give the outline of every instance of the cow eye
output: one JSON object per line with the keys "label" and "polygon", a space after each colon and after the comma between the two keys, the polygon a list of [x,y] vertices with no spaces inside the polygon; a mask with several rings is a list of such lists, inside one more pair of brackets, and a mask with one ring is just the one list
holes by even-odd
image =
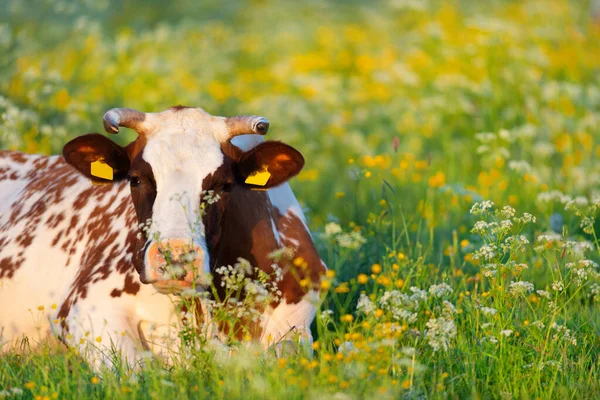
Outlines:
{"label": "cow eye", "polygon": [[139,176],[128,176],[128,180],[129,180],[131,188],[132,187],[138,187],[140,184],[140,180]]}

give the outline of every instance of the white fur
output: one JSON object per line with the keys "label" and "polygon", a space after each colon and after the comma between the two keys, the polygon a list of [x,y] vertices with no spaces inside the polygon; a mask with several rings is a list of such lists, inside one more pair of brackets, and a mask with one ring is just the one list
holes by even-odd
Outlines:
{"label": "white fur", "polygon": [[316,309],[312,299],[318,299],[318,294],[314,293],[310,293],[304,299],[295,304],[289,304],[285,301],[280,304],[274,309],[270,309],[263,313],[261,320],[262,322],[263,333],[260,339],[261,345],[266,348],[284,341],[301,339],[299,340],[306,344],[312,344],[312,337],[310,329],[310,325],[315,317]]}
{"label": "white fur", "polygon": [[[88,285],[87,297],[78,301],[66,318],[67,329],[63,330],[57,315],[62,304],[69,295],[71,284],[75,281],[89,244],[98,239],[87,234],[77,237],[75,231],[70,233],[71,238],[77,241],[77,250],[67,267],[68,255],[57,246],[52,247],[51,243],[58,231],[64,230],[73,216],[78,214],[81,225],[96,206],[107,206],[114,210],[123,199],[130,196],[125,184],[115,184],[109,194],[101,201],[90,199],[84,208],[76,212],[72,206],[75,198],[91,187],[91,183],[81,175],[76,185],[65,189],[63,202],[49,203],[31,245],[24,250],[24,261],[12,278],[0,278],[0,352],[7,351],[25,336],[33,346],[44,340],[51,332],[62,337],[69,345],[79,350],[95,366],[109,362],[112,345],[122,351],[122,357],[131,363],[140,359],[141,348],[136,326],[141,319],[158,321],[163,324],[174,319],[172,300],[167,296],[160,294],[150,285],[142,285],[136,295],[123,294],[119,297],[110,297],[111,290],[123,287],[124,275],[113,273],[106,279]],[[19,197],[28,181],[21,179],[16,181],[1,181],[0,226],[6,226],[12,205],[22,203],[27,211],[41,195],[24,202]],[[115,243],[122,244],[131,227],[126,226],[124,217],[113,221],[111,231],[120,233]],[[31,163],[18,165],[0,156],[0,167],[7,166],[17,171],[24,177],[32,168]],[[18,246],[10,244],[0,249],[0,258],[14,256],[23,250]],[[64,213],[65,219],[54,229],[44,225],[53,213]],[[20,235],[26,221],[22,221],[4,233],[15,239]],[[134,280],[138,281],[137,274],[132,270]],[[50,157],[52,163],[57,162],[57,157]],[[31,161],[37,156],[28,156]],[[116,200],[109,203],[115,194]],[[122,248],[119,256],[126,251]]]}
{"label": "white fur", "polygon": [[204,272],[209,272],[209,260],[205,255],[207,250],[202,221],[197,221],[203,180],[223,164],[223,155],[218,141],[213,137],[211,120],[198,117],[192,109],[178,111],[175,115],[180,117],[167,119],[160,129],[150,136],[143,153],[143,159],[151,166],[156,183],[157,195],[154,203],[151,230],[151,237],[158,234],[161,240],[192,238],[193,244],[202,250],[203,268]]}

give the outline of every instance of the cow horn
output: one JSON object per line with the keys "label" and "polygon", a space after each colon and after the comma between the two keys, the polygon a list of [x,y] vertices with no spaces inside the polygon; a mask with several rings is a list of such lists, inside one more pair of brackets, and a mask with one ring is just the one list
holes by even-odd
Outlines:
{"label": "cow horn", "polygon": [[226,118],[225,121],[228,133],[228,140],[236,136],[246,134],[255,134],[264,135],[267,133],[269,126],[269,122],[266,118],[258,116],[236,116],[234,117]]}
{"label": "cow horn", "polygon": [[103,118],[105,130],[109,133],[115,134],[119,132],[119,126],[130,128],[135,130],[141,135],[145,133],[143,127],[143,123],[146,118],[146,114],[142,112],[127,108],[113,108],[105,113]]}

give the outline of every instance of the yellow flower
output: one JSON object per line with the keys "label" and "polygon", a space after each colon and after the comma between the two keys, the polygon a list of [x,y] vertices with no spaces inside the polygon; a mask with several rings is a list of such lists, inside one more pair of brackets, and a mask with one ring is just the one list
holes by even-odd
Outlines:
{"label": "yellow flower", "polygon": [[379,274],[382,270],[382,269],[381,265],[376,263],[371,266],[371,270],[373,274]]}
{"label": "yellow flower", "polygon": [[341,198],[345,196],[345,192],[336,192],[336,194],[335,194],[337,198]]}
{"label": "yellow flower", "polygon": [[[285,358],[282,358],[278,359],[278,367],[280,368],[282,368],[287,364],[287,360]],[[314,346],[314,343],[313,344]]]}
{"label": "yellow flower", "polygon": [[322,290],[328,290],[331,286],[331,281],[325,279],[321,281],[320,286]]}
{"label": "yellow flower", "polygon": [[335,288],[335,292],[338,293],[346,293],[350,292],[350,289],[347,282],[343,282]]}
{"label": "yellow flower", "polygon": [[32,389],[36,387],[36,383],[34,382],[26,382],[24,386],[28,389],[32,390]]}
{"label": "yellow flower", "polygon": [[340,317],[341,322],[345,322],[349,323],[353,321],[353,315],[349,314],[347,314]]}
{"label": "yellow flower", "polygon": [[341,381],[339,386],[341,390],[342,389],[347,389],[350,385],[351,384],[347,381]]}
{"label": "yellow flower", "polygon": [[405,380],[401,383],[401,387],[404,389],[407,389],[411,387],[411,383],[410,380]]}
{"label": "yellow flower", "polygon": [[99,336],[95,338],[96,342],[100,343],[102,342],[102,338],[103,337]]}
{"label": "yellow flower", "polygon": [[334,277],[335,279],[336,274],[337,273],[333,270],[327,270],[326,274],[327,278],[333,279]]}
{"label": "yellow flower", "polygon": [[461,249],[462,247],[463,249],[468,246],[470,242],[468,241],[470,240],[465,239],[460,242]]}
{"label": "yellow flower", "polygon": [[360,284],[364,284],[368,283],[369,278],[368,277],[366,274],[359,274],[357,278],[358,283]]}
{"label": "yellow flower", "polygon": [[38,310],[40,311],[44,311],[45,307],[43,305],[39,305],[41,306],[38,306]]}
{"label": "yellow flower", "polygon": [[93,376],[90,381],[91,381],[91,383],[95,385],[99,383],[100,381],[98,377],[97,376]]}
{"label": "yellow flower", "polygon": [[445,175],[443,172],[440,171],[431,177],[430,177],[428,182],[430,187],[435,188],[441,187],[445,185],[446,182]]}
{"label": "yellow flower", "polygon": [[366,178],[370,178],[372,175],[373,174],[369,171],[366,171],[364,174],[364,175]]}
{"label": "yellow flower", "polygon": [[415,167],[417,170],[421,170],[426,168],[427,166],[427,161],[422,161],[420,160],[415,162]]}
{"label": "yellow flower", "polygon": [[402,288],[404,286],[405,282],[403,279],[399,278],[395,280],[395,286],[398,288]]}

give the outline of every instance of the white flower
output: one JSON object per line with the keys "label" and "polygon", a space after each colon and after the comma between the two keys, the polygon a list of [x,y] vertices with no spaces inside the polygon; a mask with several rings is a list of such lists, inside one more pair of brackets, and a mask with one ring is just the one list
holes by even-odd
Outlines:
{"label": "white flower", "polygon": [[541,321],[538,320],[531,323],[531,325],[539,329],[539,330],[543,330],[545,328],[545,324]]}
{"label": "white flower", "polygon": [[473,258],[476,259],[482,259],[486,261],[491,261],[496,255],[496,250],[495,246],[491,244],[488,244],[483,246],[478,250],[474,253]]}
{"label": "white flower", "polygon": [[550,293],[544,290],[537,290],[536,293],[541,297],[543,297],[547,299],[550,299]]}
{"label": "white flower", "polygon": [[524,174],[529,173],[532,171],[531,165],[526,161],[522,160],[510,160],[508,164],[509,169],[510,169],[520,174]]}
{"label": "white flower", "polygon": [[552,289],[559,292],[564,290],[564,286],[562,281],[554,281],[552,284]]}
{"label": "white flower", "polygon": [[502,330],[501,329],[500,334],[505,336],[507,337],[509,337],[513,334],[513,330],[512,330],[506,329],[508,330]]}
{"label": "white flower", "polygon": [[478,202],[474,203],[470,211],[471,214],[476,215],[485,214],[486,210],[491,209],[494,205],[493,201],[487,200],[486,201]]}
{"label": "white flower", "polygon": [[447,351],[450,346],[450,342],[456,337],[457,331],[456,326],[453,320],[440,317],[441,318],[431,319],[426,323],[427,331],[425,339],[434,352],[441,350]]}
{"label": "white flower", "polygon": [[487,337],[484,337],[481,342],[488,341],[491,343],[496,344],[498,343],[498,339],[495,336],[491,335]]}
{"label": "white flower", "polygon": [[321,312],[320,316],[322,320],[327,321],[331,319],[334,313],[332,310],[326,309]]}
{"label": "white flower", "polygon": [[450,316],[456,313],[456,307],[450,302],[446,300],[444,300],[443,303],[443,315],[446,316]]}
{"label": "white flower", "polygon": [[477,221],[471,231],[472,232],[483,236],[487,231],[490,225],[487,222],[483,221]]}
{"label": "white flower", "polygon": [[363,293],[362,292],[358,301],[357,306],[356,308],[358,312],[366,315],[369,314],[373,313],[376,309],[377,308],[373,302]]}
{"label": "white flower", "polygon": [[334,222],[329,222],[325,227],[325,233],[324,233],[326,238],[329,238],[342,232],[341,226],[338,224]]}
{"label": "white flower", "polygon": [[532,283],[524,281],[520,281],[516,282],[511,282],[509,285],[509,290],[511,294],[516,295],[525,295],[533,291],[534,290],[534,286]]}
{"label": "white flower", "polygon": [[447,284],[445,283],[441,283],[443,284],[434,285],[429,288],[429,293],[435,297],[440,298],[452,293],[453,289]]}
{"label": "white flower", "polygon": [[484,315],[493,316],[498,312],[498,310],[494,308],[488,307],[481,307],[480,310]]}

